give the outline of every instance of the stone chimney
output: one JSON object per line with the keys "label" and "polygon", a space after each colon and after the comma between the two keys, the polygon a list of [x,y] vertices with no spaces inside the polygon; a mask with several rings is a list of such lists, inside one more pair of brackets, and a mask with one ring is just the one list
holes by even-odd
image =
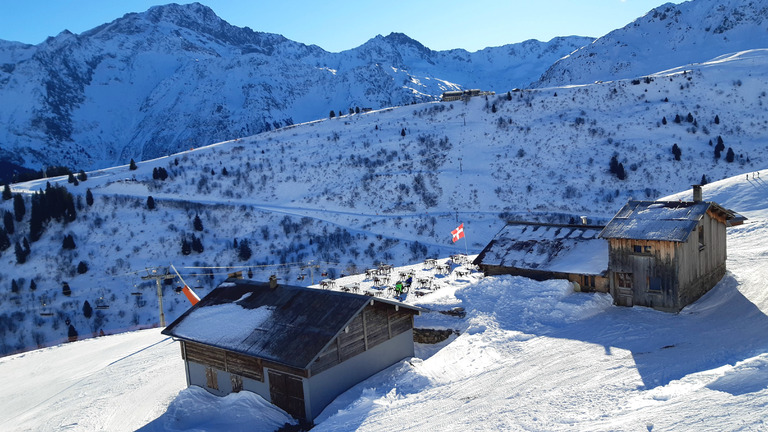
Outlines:
{"label": "stone chimney", "polygon": [[588,224],[588,220],[587,216],[581,216],[581,223],[582,225],[586,225]]}
{"label": "stone chimney", "polygon": [[277,285],[277,279],[276,275],[271,275],[269,278],[269,286],[272,290],[276,289]]}
{"label": "stone chimney", "polygon": [[693,202],[701,202],[703,201],[702,194],[702,185],[693,185]]}

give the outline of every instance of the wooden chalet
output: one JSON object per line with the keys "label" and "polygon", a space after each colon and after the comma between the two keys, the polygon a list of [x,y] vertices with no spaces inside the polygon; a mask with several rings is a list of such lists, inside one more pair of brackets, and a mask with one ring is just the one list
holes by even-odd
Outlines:
{"label": "wooden chalet", "polygon": [[665,311],[676,312],[699,298],[713,287],[724,276],[726,269],[726,228],[735,214],[713,202],[701,201],[701,188],[694,185],[694,202],[629,201],[607,225],[599,236],[609,242],[610,291],[616,305],[628,306],[641,305]]}
{"label": "wooden chalet", "polygon": [[262,283],[239,279],[228,279],[161,332],[180,341],[188,386],[198,385],[219,396],[243,390],[254,392],[297,418],[312,421],[337,396],[359,382],[401,360],[414,355],[413,332],[413,317],[420,312],[415,307],[361,295],[291,286]]}
{"label": "wooden chalet", "polygon": [[566,279],[572,282],[582,291],[593,291],[608,292],[608,243],[599,237],[603,226],[549,224],[530,222],[509,222],[489,243],[473,262],[487,275],[505,274],[522,276],[536,280]]}

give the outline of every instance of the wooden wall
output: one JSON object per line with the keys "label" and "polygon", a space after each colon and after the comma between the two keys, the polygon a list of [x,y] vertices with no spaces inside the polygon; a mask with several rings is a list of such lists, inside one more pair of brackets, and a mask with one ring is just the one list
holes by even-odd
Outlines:
{"label": "wooden wall", "polygon": [[346,330],[340,333],[333,343],[328,346],[310,366],[311,375],[317,374],[370,349],[412,328],[414,311],[403,309],[396,312],[394,306],[375,302],[373,306],[369,305],[358,315],[352,320]]}
{"label": "wooden wall", "polygon": [[264,381],[263,372],[263,367],[261,359],[197,343],[186,341],[181,341],[182,345],[182,356],[185,360],[195,362],[203,365],[212,367],[222,371],[229,372],[244,377],[260,381]]}
{"label": "wooden wall", "polygon": [[698,232],[692,233],[687,242],[681,245],[678,276],[679,284],[678,297],[680,308],[695,301],[712,288],[724,275],[726,270],[725,265],[727,257],[726,232],[725,221],[708,211],[702,219],[700,223],[704,233],[704,246],[700,248]]}
{"label": "wooden wall", "polygon": [[[698,226],[685,242],[615,239],[610,239],[609,260],[611,292],[617,300],[617,273],[633,273],[633,304],[668,311],[676,312],[696,300],[713,287],[725,275],[726,247],[726,227],[723,221],[708,212],[702,219],[699,226],[703,227],[704,243],[700,248]],[[640,246],[643,251],[639,253],[635,251],[635,246]],[[647,246],[650,250],[645,252]]]}
{"label": "wooden wall", "polygon": [[[618,239],[609,239],[609,267],[611,271],[611,292],[616,302],[618,298],[617,273],[632,273],[632,305],[645,306],[663,310],[674,310],[677,306],[677,267],[678,243],[665,241]],[[639,246],[642,251],[637,253],[634,246]]]}

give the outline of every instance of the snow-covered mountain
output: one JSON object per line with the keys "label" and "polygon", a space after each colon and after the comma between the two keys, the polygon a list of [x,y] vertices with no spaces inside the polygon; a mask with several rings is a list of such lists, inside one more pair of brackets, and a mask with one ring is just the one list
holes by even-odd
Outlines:
{"label": "snow-covered mountain", "polygon": [[592,41],[585,37],[558,38],[546,43],[532,41],[469,53],[462,50],[435,52],[402,34],[376,37],[358,48],[333,54],[316,47],[293,42],[281,36],[228,25],[206,6],[170,4],[131,14],[78,35],[66,31],[35,46],[0,41],[0,98],[12,102],[0,105],[0,123],[7,125],[0,133],[0,161],[37,169],[47,166],[65,166],[74,170],[102,168],[126,162],[130,159],[148,159],[231,138],[247,136],[277,127],[329,116],[330,110],[346,112],[351,108],[379,108],[434,100],[445,90],[472,87],[503,91],[522,86],[536,79],[553,61]]}
{"label": "snow-covered mountain", "polygon": [[705,62],[723,54],[768,47],[768,33],[765,26],[768,21],[768,0],[692,0],[677,5],[669,3],[652,10],[647,14],[624,27],[611,32],[558,61],[547,70],[535,85],[539,87],[573,84],[584,84],[601,81],[639,77],[687,64]]}
{"label": "snow-covered mountain", "polygon": [[[11,186],[18,198],[0,202],[0,213],[12,224],[7,249],[0,251],[0,352],[9,353],[66,339],[70,324],[81,337],[158,324],[155,282],[141,279],[145,269],[175,264],[189,284],[204,293],[233,270],[252,271],[256,280],[276,273],[282,280],[306,285],[323,277],[357,273],[380,262],[402,265],[459,252],[478,253],[509,218],[572,222],[585,215],[598,222],[610,218],[629,198],[654,199],[698,183],[756,171],[768,166],[764,109],[768,79],[768,52],[757,49],[647,77],[589,85],[527,90],[449,103],[432,102],[314,121],[139,163],[134,171],[127,165],[89,172],[77,185],[60,176]],[[65,188],[73,197],[71,208],[33,233],[35,191],[48,190],[46,183]],[[167,285],[164,315],[170,320],[185,310],[186,300]],[[464,222],[466,243],[452,244],[450,231]],[[111,307],[85,316],[85,301],[92,307],[104,301]],[[26,210],[16,222],[15,201],[23,202]],[[614,157],[624,179],[608,171]]]}

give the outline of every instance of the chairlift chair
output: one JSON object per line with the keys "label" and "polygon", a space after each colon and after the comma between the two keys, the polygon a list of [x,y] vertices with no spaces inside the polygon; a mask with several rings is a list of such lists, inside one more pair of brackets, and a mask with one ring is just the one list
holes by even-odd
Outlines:
{"label": "chairlift chair", "polygon": [[39,311],[40,316],[47,317],[53,316],[54,314],[51,308],[47,303],[48,299],[44,297],[40,299],[41,303],[41,307],[40,312]]}

